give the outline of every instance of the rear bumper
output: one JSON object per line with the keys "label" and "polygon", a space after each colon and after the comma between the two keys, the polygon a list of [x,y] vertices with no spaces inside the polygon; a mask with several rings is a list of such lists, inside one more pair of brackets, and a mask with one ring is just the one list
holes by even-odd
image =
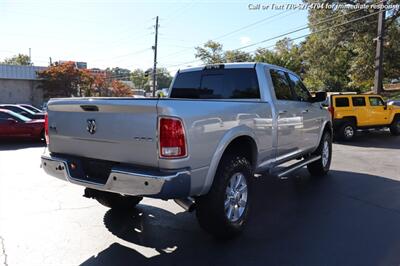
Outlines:
{"label": "rear bumper", "polygon": [[153,170],[145,170],[136,168],[129,166],[119,166],[111,167],[110,173],[103,182],[95,182],[91,180],[87,180],[84,175],[76,176],[71,168],[71,159],[67,157],[54,156],[47,154],[41,156],[41,166],[47,174],[71,183],[99,190],[137,196],[145,196],[157,198],[168,199],[183,198],[189,196],[191,183],[191,174],[189,170],[184,170],[172,172]]}

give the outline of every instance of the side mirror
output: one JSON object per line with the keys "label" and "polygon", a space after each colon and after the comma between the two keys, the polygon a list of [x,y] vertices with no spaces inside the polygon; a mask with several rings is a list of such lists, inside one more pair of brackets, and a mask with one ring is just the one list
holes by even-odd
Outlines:
{"label": "side mirror", "polygon": [[312,102],[322,102],[326,100],[327,96],[327,92],[323,91],[320,91],[316,92],[314,97],[312,98]]}
{"label": "side mirror", "polygon": [[384,110],[387,110],[388,109],[388,105],[387,102],[384,102]]}

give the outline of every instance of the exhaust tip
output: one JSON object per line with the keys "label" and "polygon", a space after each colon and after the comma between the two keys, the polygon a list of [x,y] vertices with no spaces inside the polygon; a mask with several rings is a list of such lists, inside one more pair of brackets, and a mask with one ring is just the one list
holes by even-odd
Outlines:
{"label": "exhaust tip", "polygon": [[196,205],[194,199],[190,197],[186,198],[178,199],[174,199],[175,203],[176,203],[186,211],[191,212],[193,212],[195,209]]}

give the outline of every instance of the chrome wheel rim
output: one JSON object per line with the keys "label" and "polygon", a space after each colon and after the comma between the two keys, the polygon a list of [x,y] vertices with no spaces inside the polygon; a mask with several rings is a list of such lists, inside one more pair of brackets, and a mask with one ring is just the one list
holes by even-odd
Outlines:
{"label": "chrome wheel rim", "polygon": [[351,126],[346,126],[344,129],[344,133],[347,138],[349,138],[353,137],[354,133],[353,127]]}
{"label": "chrome wheel rim", "polygon": [[247,206],[248,192],[247,184],[245,176],[241,173],[234,173],[231,177],[228,183],[226,190],[224,205],[225,209],[225,214],[228,220],[232,222],[238,221],[242,216]]}
{"label": "chrome wheel rim", "polygon": [[322,161],[323,167],[326,167],[328,163],[330,154],[329,146],[329,142],[325,140],[324,143],[322,151]]}

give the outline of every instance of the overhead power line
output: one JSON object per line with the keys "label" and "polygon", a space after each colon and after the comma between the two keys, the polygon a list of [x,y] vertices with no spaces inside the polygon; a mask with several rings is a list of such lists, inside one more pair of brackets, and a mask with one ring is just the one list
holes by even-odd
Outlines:
{"label": "overhead power line", "polygon": [[[314,34],[333,29],[347,24],[355,22],[377,14],[381,11],[377,11],[367,15],[360,17],[341,23],[331,26],[325,28],[320,30],[303,35],[295,38],[290,38],[293,40],[300,39],[308,36]],[[305,28],[301,28],[286,33],[275,36],[259,42],[234,49],[233,51],[241,50],[250,47],[272,40],[283,37],[287,35],[289,35],[304,29]],[[198,59],[196,60],[195,60],[178,64],[169,65],[163,66],[166,67],[173,67],[190,64],[190,63],[194,63],[202,60]],[[325,22],[327,22],[333,20],[334,18],[330,18],[319,21],[315,24],[313,26],[319,25]],[[269,49],[267,48],[275,47],[275,44],[268,47],[264,47],[264,49]],[[346,16],[357,11],[353,11],[352,12],[345,14]],[[339,16],[334,17],[337,18],[344,16],[345,15],[341,15]],[[249,52],[251,53],[256,51],[258,50],[256,50]],[[307,28],[310,26],[306,27]]]}

